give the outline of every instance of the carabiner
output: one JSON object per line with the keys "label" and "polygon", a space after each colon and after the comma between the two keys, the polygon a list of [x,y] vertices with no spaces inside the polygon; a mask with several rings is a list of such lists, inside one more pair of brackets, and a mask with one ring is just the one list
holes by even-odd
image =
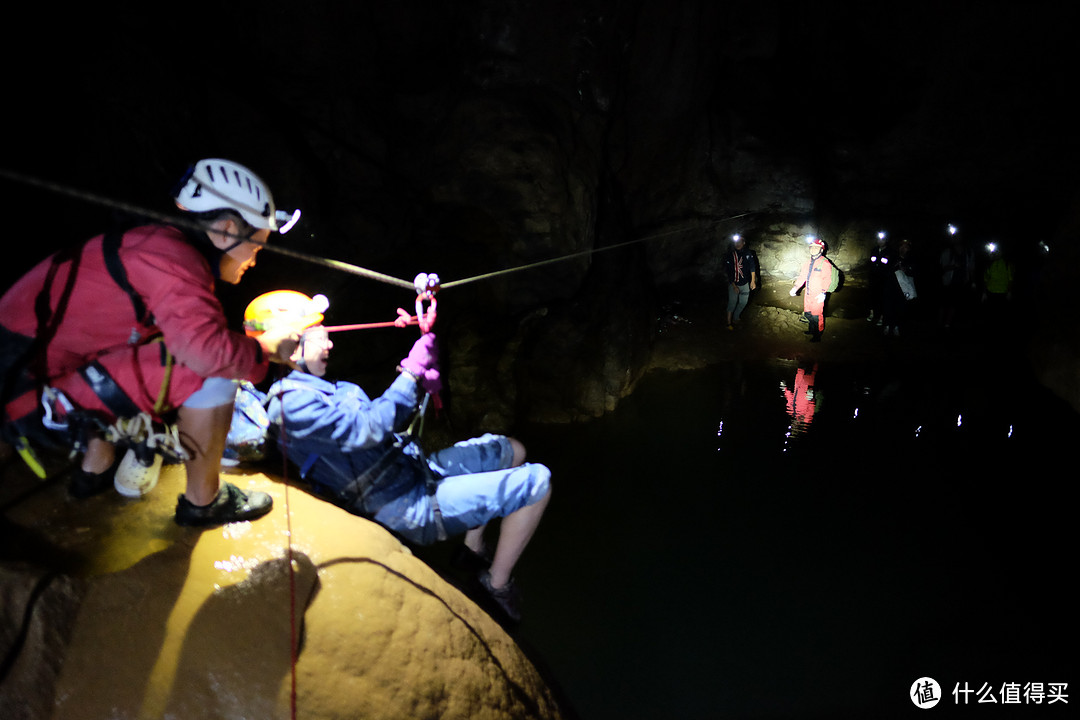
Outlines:
{"label": "carabiner", "polygon": [[[415,305],[418,324],[422,333],[430,332],[436,320],[437,308],[437,301],[435,295],[439,288],[440,282],[438,275],[433,273],[419,273],[414,280],[414,289],[418,292]],[[426,311],[424,309],[424,302],[430,303]]]}

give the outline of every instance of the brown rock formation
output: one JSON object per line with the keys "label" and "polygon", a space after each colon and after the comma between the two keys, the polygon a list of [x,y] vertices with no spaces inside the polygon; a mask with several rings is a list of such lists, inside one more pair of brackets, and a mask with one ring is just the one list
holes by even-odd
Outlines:
{"label": "brown rock formation", "polygon": [[[540,675],[506,632],[471,600],[415,557],[387,531],[263,474],[234,475],[233,483],[270,492],[276,501],[272,514],[263,520],[202,531],[177,527],[170,518],[183,475],[181,467],[166,467],[158,487],[142,500],[130,501],[112,492],[81,502],[67,500],[63,477],[39,486],[16,461],[4,467],[4,504],[11,523],[5,530],[6,559],[21,555],[33,558],[31,565],[5,566],[3,592],[6,621],[0,632],[7,650],[24,625],[29,628],[0,686],[0,715],[7,718],[291,717],[346,718],[559,718],[561,712]],[[52,569],[39,571],[47,547],[54,560]],[[48,571],[58,572],[42,593],[37,588]],[[290,648],[294,637],[298,648],[294,668]]]}

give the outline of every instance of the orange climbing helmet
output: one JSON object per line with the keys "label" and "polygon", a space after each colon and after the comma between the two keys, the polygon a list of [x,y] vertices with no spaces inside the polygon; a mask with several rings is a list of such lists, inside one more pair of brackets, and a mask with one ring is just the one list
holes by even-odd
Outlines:
{"label": "orange climbing helmet", "polygon": [[319,294],[311,297],[299,292],[288,290],[279,290],[265,293],[252,300],[245,309],[244,324],[245,333],[249,336],[257,337],[278,323],[285,322],[297,325],[299,330],[322,324],[329,302],[325,295]]}

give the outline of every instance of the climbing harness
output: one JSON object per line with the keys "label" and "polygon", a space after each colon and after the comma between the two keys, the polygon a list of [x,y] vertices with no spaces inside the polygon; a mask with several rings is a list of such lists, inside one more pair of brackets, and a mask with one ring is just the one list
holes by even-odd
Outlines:
{"label": "climbing harness", "polygon": [[112,425],[106,428],[105,440],[115,444],[132,446],[143,461],[148,454],[157,453],[174,462],[181,462],[190,459],[190,455],[181,442],[178,426],[174,424],[155,422],[149,413],[143,412],[129,418],[120,418]]}

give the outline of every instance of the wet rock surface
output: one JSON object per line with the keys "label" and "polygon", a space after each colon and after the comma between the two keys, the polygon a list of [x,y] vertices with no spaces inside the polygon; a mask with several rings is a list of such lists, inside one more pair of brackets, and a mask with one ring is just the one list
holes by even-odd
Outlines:
{"label": "wet rock surface", "polygon": [[276,502],[271,515],[257,521],[201,531],[177,527],[170,518],[184,476],[180,466],[167,466],[157,487],[142,499],[128,500],[111,491],[82,502],[67,498],[63,474],[42,485],[14,460],[3,468],[3,585],[5,675],[0,680],[0,713],[4,718],[301,717],[336,718],[559,718],[562,712],[539,673],[498,623],[459,589],[431,569],[382,528],[287,486],[280,478],[259,473],[234,474],[226,478],[241,486],[268,491]]}

